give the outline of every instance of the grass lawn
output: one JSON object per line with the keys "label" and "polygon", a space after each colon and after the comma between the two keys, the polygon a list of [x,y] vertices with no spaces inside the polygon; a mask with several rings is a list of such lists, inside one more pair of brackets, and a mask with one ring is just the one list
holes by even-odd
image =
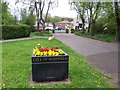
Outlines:
{"label": "grass lawn", "polygon": [[51,36],[53,35],[48,32],[42,32],[42,34],[39,33],[41,32],[31,32],[31,35],[29,36]]}
{"label": "grass lawn", "polygon": [[103,34],[96,34],[93,36],[92,36],[89,34],[88,33],[82,34],[83,33],[79,31],[75,31],[75,33],[76,35],[85,37],[94,39],[103,41],[108,42],[114,42],[115,40],[115,35],[111,35]]}
{"label": "grass lawn", "polygon": [[[108,78],[105,76],[104,76],[96,70],[88,65],[87,61],[86,63],[86,58],[80,55],[67,46],[61,43],[60,41],[56,40],[49,41],[46,39],[33,39],[29,40],[20,41],[8,42],[4,42],[2,45],[2,82],[3,80],[2,87],[5,88],[111,88],[115,86],[111,85],[107,82]],[[69,76],[71,80],[71,83],[69,84],[65,84],[47,85],[40,85],[42,84],[37,85],[33,85],[31,86],[29,82],[31,73],[32,65],[31,61],[31,57],[32,49],[39,43],[45,47],[52,47],[56,45],[67,53],[68,53],[70,57],[69,62]]]}

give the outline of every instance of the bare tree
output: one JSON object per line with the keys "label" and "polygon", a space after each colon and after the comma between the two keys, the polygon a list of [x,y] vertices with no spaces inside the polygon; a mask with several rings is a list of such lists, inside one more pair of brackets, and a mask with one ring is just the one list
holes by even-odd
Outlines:
{"label": "bare tree", "polygon": [[[39,27],[41,23],[42,26],[44,31],[45,27],[45,24],[47,20],[48,15],[50,8],[54,8],[58,6],[58,0],[21,0],[22,2],[24,5],[29,5],[29,9],[33,10],[34,12],[35,10],[37,22],[37,31],[39,31]],[[45,9],[46,10],[45,17],[44,15]],[[17,0],[19,1],[21,1],[19,0]]]}
{"label": "bare tree", "polygon": [[[34,9],[36,13],[37,21],[37,30],[39,30],[39,25],[41,24],[43,28],[44,31],[45,29],[45,24],[47,21],[48,15],[50,8],[53,8],[58,6],[58,0],[37,0],[39,1],[35,1],[34,4]],[[43,11],[45,10],[45,6],[47,8],[45,16],[44,17]]]}

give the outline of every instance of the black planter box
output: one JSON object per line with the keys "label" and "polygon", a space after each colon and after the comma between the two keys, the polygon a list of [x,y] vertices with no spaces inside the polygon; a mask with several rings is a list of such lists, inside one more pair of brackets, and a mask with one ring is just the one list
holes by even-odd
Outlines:
{"label": "black planter box", "polygon": [[37,82],[50,81],[56,81],[63,80],[68,78],[68,63],[69,57],[65,52],[65,55],[53,56],[33,56],[32,54],[32,80]]}

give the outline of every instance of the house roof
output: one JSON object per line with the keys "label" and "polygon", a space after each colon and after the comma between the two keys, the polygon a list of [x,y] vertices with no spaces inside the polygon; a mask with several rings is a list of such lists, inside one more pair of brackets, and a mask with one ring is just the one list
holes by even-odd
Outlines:
{"label": "house roof", "polygon": [[61,22],[56,22],[59,23],[67,24],[72,23],[67,20],[65,20]]}

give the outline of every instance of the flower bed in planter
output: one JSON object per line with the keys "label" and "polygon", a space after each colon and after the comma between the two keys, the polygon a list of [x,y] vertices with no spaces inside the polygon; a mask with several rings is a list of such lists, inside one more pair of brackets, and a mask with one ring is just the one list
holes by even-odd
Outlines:
{"label": "flower bed in planter", "polygon": [[68,54],[67,54],[62,50],[57,47],[55,47],[51,49],[47,48],[42,48],[39,44],[38,47],[39,48],[33,49],[32,60],[32,80],[35,81],[39,82],[46,81],[54,81],[63,80],[68,78],[68,62],[69,58]]}

